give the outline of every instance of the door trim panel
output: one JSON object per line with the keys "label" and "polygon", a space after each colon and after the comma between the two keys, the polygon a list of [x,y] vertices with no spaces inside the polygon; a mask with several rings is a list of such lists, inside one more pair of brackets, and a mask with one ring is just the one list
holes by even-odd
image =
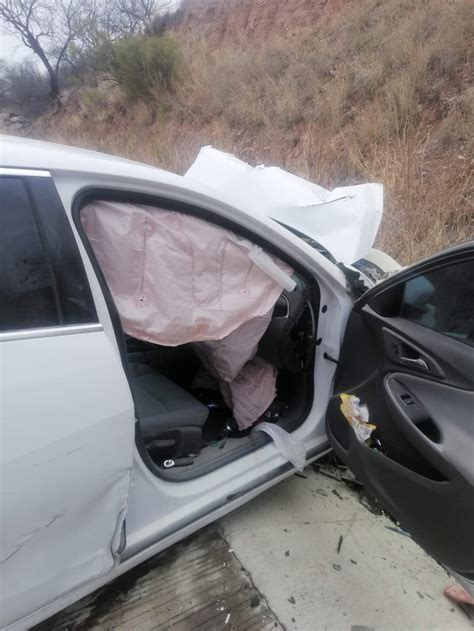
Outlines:
{"label": "door trim panel", "polygon": [[[404,373],[392,373],[384,378],[384,388],[388,405],[399,428],[429,462],[449,479],[460,474],[470,483],[474,485],[474,454],[472,450],[472,436],[474,432],[474,391],[463,390]],[[428,416],[440,430],[440,442],[430,440],[410,418],[400,399],[400,389],[397,384],[406,389],[416,400],[420,401]],[[449,418],[449,424],[443,423],[445,418]]]}

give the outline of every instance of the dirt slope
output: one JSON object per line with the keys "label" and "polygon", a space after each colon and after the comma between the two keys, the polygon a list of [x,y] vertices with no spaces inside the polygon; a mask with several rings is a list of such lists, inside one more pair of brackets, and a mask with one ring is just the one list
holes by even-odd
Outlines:
{"label": "dirt slope", "polygon": [[178,19],[179,29],[184,30],[192,29],[205,32],[210,42],[215,45],[224,42],[240,42],[244,38],[253,38],[263,40],[274,34],[293,36],[300,34],[302,30],[312,29],[321,19],[340,10],[347,4],[354,0],[183,0],[182,7]]}
{"label": "dirt slope", "polygon": [[122,155],[182,173],[190,166],[201,146],[210,144],[235,154],[248,162],[278,165],[329,188],[368,181],[384,182],[386,207],[377,245],[405,264],[474,236],[474,3],[470,0],[248,0],[185,0],[177,38],[183,54],[183,66],[171,91],[154,90],[149,98],[130,97],[113,82],[90,74],[76,87],[63,92],[60,104],[30,125],[8,131]]}

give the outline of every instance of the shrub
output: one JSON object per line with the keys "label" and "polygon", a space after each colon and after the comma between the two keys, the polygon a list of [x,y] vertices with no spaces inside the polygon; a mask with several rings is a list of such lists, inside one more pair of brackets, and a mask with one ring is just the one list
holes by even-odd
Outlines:
{"label": "shrub", "polygon": [[41,73],[31,64],[26,62],[15,64],[8,64],[4,63],[0,68],[0,106],[12,108],[18,113],[28,117],[36,117],[45,111],[49,104],[49,82],[47,76]]}
{"label": "shrub", "polygon": [[49,93],[49,85],[47,77],[38,71],[31,63],[25,62],[12,65],[7,65],[3,68],[1,73],[2,77],[3,91],[12,103],[22,104],[26,99],[43,97]]}
{"label": "shrub", "polygon": [[181,54],[177,43],[172,37],[166,35],[140,38],[133,37],[119,40],[108,46],[108,50],[104,51],[108,71],[131,99],[149,99],[159,90],[170,91],[173,86],[181,60]]}

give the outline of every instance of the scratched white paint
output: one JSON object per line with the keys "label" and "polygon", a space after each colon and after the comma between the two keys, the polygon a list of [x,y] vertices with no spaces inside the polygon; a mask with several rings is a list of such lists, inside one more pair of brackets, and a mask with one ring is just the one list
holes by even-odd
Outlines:
{"label": "scratched white paint", "polygon": [[108,572],[115,563],[113,547],[118,545],[121,523],[127,505],[134,446],[134,417],[131,395],[116,350],[103,331],[99,332],[5,342],[0,342],[0,363],[2,367],[1,438],[0,585],[0,627],[22,617],[82,584]]}

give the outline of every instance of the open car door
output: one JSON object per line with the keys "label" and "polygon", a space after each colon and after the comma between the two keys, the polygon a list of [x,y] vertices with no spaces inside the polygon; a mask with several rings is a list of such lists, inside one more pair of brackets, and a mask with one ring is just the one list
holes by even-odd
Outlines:
{"label": "open car door", "polygon": [[[326,421],[329,440],[338,456],[347,464],[357,477],[428,553],[472,584],[474,577],[474,548],[472,541],[474,530],[474,242],[469,242],[441,253],[401,272],[370,290],[357,301],[350,316],[338,365],[334,395],[329,404]],[[340,409],[342,392],[357,396],[368,408],[371,423],[377,426],[368,440],[358,439],[354,430]]]}

